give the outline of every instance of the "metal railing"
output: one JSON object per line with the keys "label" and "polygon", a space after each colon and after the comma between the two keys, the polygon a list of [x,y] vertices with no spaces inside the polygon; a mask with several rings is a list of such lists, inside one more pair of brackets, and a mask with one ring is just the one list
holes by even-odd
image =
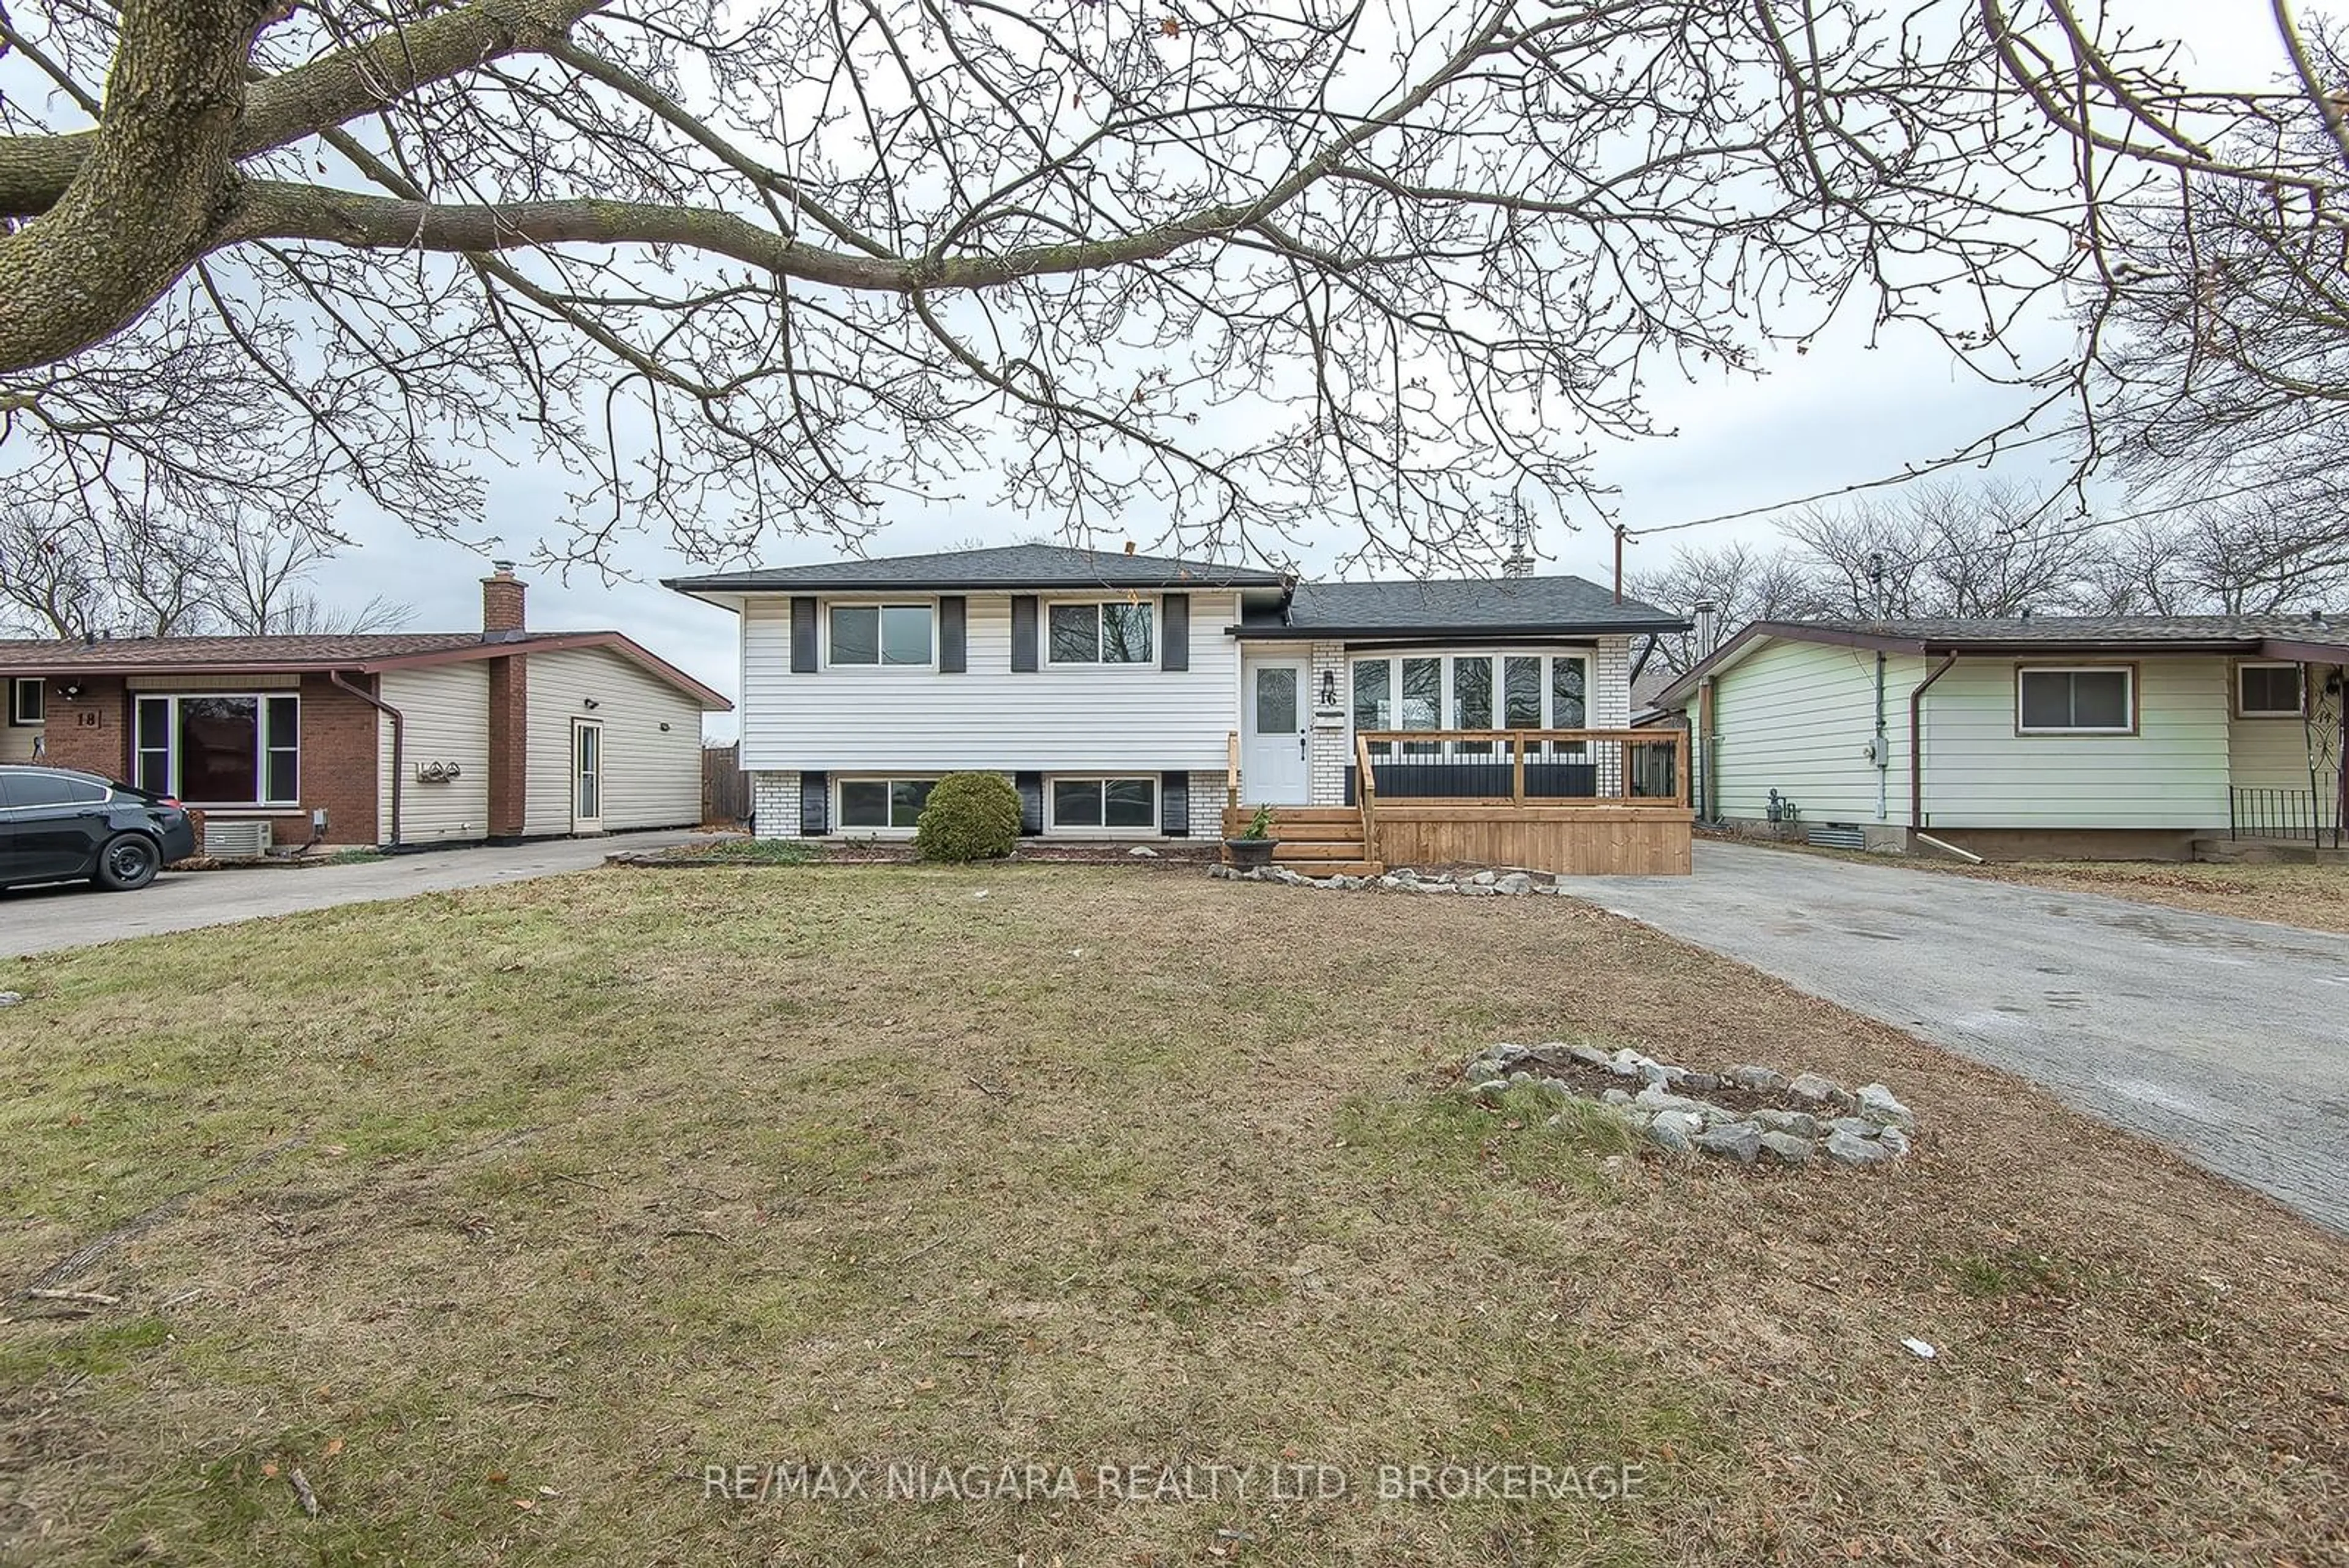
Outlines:
{"label": "metal railing", "polygon": [[2337,846],[2341,840],[2335,794],[2332,789],[2300,789],[2271,787],[2230,787],[2230,836],[2303,840],[2322,844],[2328,838]]}
{"label": "metal railing", "polygon": [[1348,798],[1379,802],[1438,800],[1514,805],[1631,805],[1686,807],[1689,804],[1688,732],[1683,730],[1552,730],[1457,731],[1358,731],[1355,766],[1349,771]]}

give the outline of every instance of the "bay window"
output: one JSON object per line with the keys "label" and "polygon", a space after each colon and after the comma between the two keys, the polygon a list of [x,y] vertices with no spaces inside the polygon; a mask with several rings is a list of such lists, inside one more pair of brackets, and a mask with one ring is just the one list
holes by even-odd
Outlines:
{"label": "bay window", "polygon": [[[1588,726],[1588,654],[1456,653],[1361,656],[1351,661],[1352,718],[1355,731],[1579,729]],[[1489,754],[1491,743],[1478,741],[1404,742],[1404,755]],[[1579,755],[1581,742],[1550,742],[1553,755]],[[1378,742],[1379,754],[1385,754],[1386,742]]]}
{"label": "bay window", "polygon": [[300,799],[300,703],[294,694],[140,695],[136,701],[134,743],[136,781],[141,788],[206,806],[297,806]]}

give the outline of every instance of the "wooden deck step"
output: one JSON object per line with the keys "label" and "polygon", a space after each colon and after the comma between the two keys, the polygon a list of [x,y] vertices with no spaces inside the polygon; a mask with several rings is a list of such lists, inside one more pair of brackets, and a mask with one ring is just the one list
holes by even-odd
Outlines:
{"label": "wooden deck step", "polygon": [[1365,845],[1358,831],[1348,839],[1319,842],[1303,842],[1283,839],[1277,842],[1272,856],[1274,862],[1339,860],[1361,858]]}

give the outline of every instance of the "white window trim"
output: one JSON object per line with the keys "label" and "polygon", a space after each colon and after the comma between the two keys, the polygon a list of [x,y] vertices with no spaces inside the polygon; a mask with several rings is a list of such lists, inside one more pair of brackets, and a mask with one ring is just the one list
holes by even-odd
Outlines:
{"label": "white window trim", "polygon": [[[2089,663],[2063,665],[2044,664],[2017,664],[2013,689],[2015,728],[2018,736],[2044,737],[2127,737],[2138,733],[2137,669],[2129,664]],[[2120,674],[2125,681],[2125,723],[2118,727],[2075,725],[2044,727],[2025,725],[2023,717],[2023,681],[2027,675],[2079,674]]]}
{"label": "white window trim", "polygon": [[[1591,729],[1590,714],[1597,702],[1598,661],[1595,649],[1512,647],[1446,647],[1347,654],[1342,695],[1349,742],[1359,728],[1353,699],[1353,677],[1356,665],[1379,661],[1390,665],[1389,704],[1398,722],[1382,727],[1400,731],[1402,659],[1435,658],[1442,662],[1438,731],[1471,728],[1457,722],[1457,693],[1454,665],[1456,659],[1492,659],[1494,674],[1491,694],[1494,722],[1479,728],[1500,736],[1516,729]],[[1513,658],[1542,660],[1541,723],[1517,727],[1502,722],[1506,715],[1506,660]],[[1573,659],[1583,665],[1583,722],[1565,726],[1555,722],[1555,680],[1550,660]]]}
{"label": "white window trim", "polygon": [[[1154,838],[1163,836],[1163,780],[1155,774],[1114,773],[1098,774],[1048,774],[1043,780],[1044,831],[1047,836],[1115,838]],[[1151,790],[1149,822],[1143,826],[1114,826],[1077,824],[1062,825],[1057,819],[1056,784],[1066,783],[1092,783],[1105,785],[1113,782],[1145,782]]]}
{"label": "white window trim", "polygon": [[[301,810],[305,745],[300,738],[305,728],[299,692],[284,689],[143,691],[131,692],[130,735],[130,783],[138,784],[142,752],[150,749],[140,746],[139,705],[151,701],[170,703],[168,742],[168,794],[190,808],[247,813],[252,815],[280,815]],[[187,799],[181,788],[181,749],[179,741],[181,702],[218,699],[250,699],[258,702],[256,742],[256,786],[266,789],[269,760],[274,749],[269,742],[268,705],[272,701],[290,701],[295,704],[295,794],[284,799],[265,798],[244,801],[202,801]]]}
{"label": "white window trim", "polygon": [[[2302,719],[2306,700],[2306,674],[2304,667],[2289,660],[2244,660],[2235,663],[2232,670],[2234,715],[2245,719]],[[2265,669],[2287,669],[2299,671],[2302,704],[2283,710],[2253,709],[2244,701],[2242,676],[2246,670]]]}
{"label": "white window trim", "polygon": [[[1117,672],[1154,672],[1160,670],[1163,658],[1163,617],[1157,597],[1147,596],[1133,599],[1117,597],[1087,596],[1044,598],[1040,605],[1038,628],[1042,666],[1048,669]],[[1097,609],[1112,605],[1142,607],[1150,617],[1151,658],[1142,661],[1112,661],[1098,658],[1089,660],[1061,660],[1053,656],[1050,618],[1053,607],[1092,607]],[[1096,622],[1096,654],[1102,645],[1098,617]]]}
{"label": "white window trim", "polygon": [[[825,672],[862,675],[871,673],[895,676],[937,673],[939,652],[939,611],[936,598],[845,598],[823,600],[821,607],[821,669]],[[876,658],[873,663],[835,661],[833,652],[832,616],[834,609],[847,607],[872,607],[877,610],[920,608],[929,616],[929,660],[922,664],[891,664],[880,659],[881,634],[876,616]]]}
{"label": "white window trim", "polygon": [[831,782],[832,797],[830,801],[832,833],[836,836],[854,836],[881,838],[911,838],[917,829],[914,826],[848,825],[844,820],[843,790],[845,785],[877,784],[889,786],[898,783],[928,783],[934,786],[944,774],[858,774],[835,776]]}
{"label": "white window trim", "polygon": [[[18,677],[10,679],[8,696],[8,722],[11,727],[36,728],[45,727],[46,695],[44,677]],[[42,694],[43,715],[30,719],[24,717],[22,701],[24,691],[27,687]]]}

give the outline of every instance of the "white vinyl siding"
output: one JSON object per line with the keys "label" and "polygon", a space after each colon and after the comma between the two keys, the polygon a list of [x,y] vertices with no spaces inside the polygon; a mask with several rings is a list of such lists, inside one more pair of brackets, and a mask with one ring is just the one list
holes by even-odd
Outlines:
{"label": "white vinyl siding", "polygon": [[2310,759],[2304,722],[2298,717],[2231,717],[2228,732],[2229,772],[2233,785],[2243,788],[2308,790],[2311,786]]}
{"label": "white vinyl siding", "polygon": [[965,672],[896,671],[879,680],[869,671],[793,673],[790,666],[790,596],[752,596],[743,610],[742,766],[752,771],[792,769],[927,777],[962,768],[1069,773],[1224,768],[1226,736],[1237,723],[1238,650],[1226,630],[1237,618],[1237,593],[1197,591],[1190,593],[1189,669],[1178,672],[1142,666],[1052,665],[1043,658],[1049,594],[1040,597],[1038,670],[1012,672],[1009,594],[968,595]]}
{"label": "white vinyl siding", "polygon": [[[1924,661],[1910,655],[1889,656],[1886,671],[1885,715],[1890,764],[1881,776],[1864,753],[1876,727],[1876,656],[1870,649],[1786,641],[1771,643],[1724,670],[1718,680],[1715,809],[1725,818],[1764,820],[1772,789],[1794,803],[1805,821],[1861,824],[1907,821],[1909,805],[1907,722],[1909,693],[1927,672]],[[1928,707],[1938,700],[1952,673],[1928,694]]]}
{"label": "white vinyl siding", "polygon": [[[402,843],[415,845],[483,839],[487,836],[489,763],[488,665],[482,661],[388,670],[382,675],[378,696],[403,715]],[[382,844],[391,841],[392,727],[388,717],[378,716],[378,838]],[[458,776],[429,783],[418,781],[418,770],[433,764],[456,767]]]}
{"label": "white vinyl siding", "polygon": [[524,833],[532,836],[572,832],[572,720],[589,717],[602,723],[602,825],[606,830],[695,826],[700,815],[701,713],[692,698],[620,655],[599,648],[530,653],[527,662],[527,780],[524,799]]}
{"label": "white vinyl siding", "polygon": [[2148,657],[2135,660],[2136,733],[2017,734],[2016,670],[2051,660],[1962,657],[1927,695],[1924,725],[1927,825],[1957,827],[2177,829],[2223,826],[2229,821],[2230,662],[2222,657]]}

